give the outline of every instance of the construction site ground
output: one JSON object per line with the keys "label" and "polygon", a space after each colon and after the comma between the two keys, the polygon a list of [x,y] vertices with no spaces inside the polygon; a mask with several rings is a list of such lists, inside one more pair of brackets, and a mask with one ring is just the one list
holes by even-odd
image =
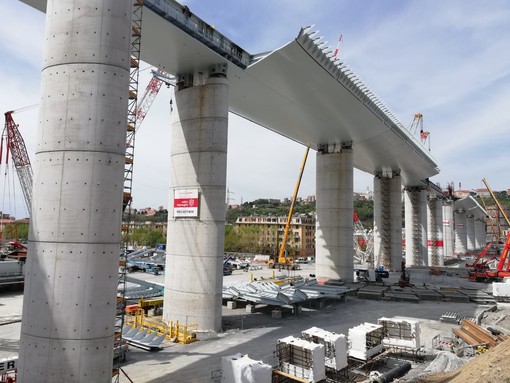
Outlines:
{"label": "construction site ground", "polygon": [[[344,300],[327,298],[323,303],[309,302],[302,304],[302,311],[294,312],[291,307],[283,308],[283,316],[278,319],[272,319],[271,307],[257,306],[255,312],[247,313],[241,301],[235,310],[223,305],[223,333],[203,332],[198,334],[199,341],[186,345],[167,342],[160,352],[148,352],[131,346],[123,369],[134,382],[220,382],[218,378],[221,367],[221,357],[237,353],[246,354],[253,358],[274,366],[278,363],[275,354],[277,340],[290,335],[299,336],[301,331],[313,326],[338,333],[347,334],[350,328],[364,322],[377,323],[377,318],[400,316],[420,319],[422,328],[421,343],[427,353],[431,352],[433,338],[438,335],[443,339],[451,339],[454,324],[438,321],[445,312],[454,312],[462,317],[482,319],[482,325],[494,327],[510,334],[510,304],[499,303],[495,311],[487,311],[493,304],[478,304],[470,302],[432,301],[409,302],[359,299],[350,295]],[[0,292],[0,358],[18,354],[21,325],[22,292]],[[490,291],[491,286],[467,281],[464,270],[452,268],[442,275],[429,275],[429,268],[409,269],[411,281],[415,286],[460,287],[474,288]],[[497,354],[495,359],[486,362],[481,371],[474,369],[477,380],[471,380],[462,375],[463,382],[502,382],[510,380],[492,378],[494,371],[503,373],[508,366],[501,362]],[[234,280],[249,281],[251,276],[258,279],[271,277],[274,272],[264,267],[249,272],[235,270],[232,275],[223,277],[225,281]],[[308,277],[314,273],[314,264],[302,266],[300,271],[275,271],[275,275],[288,273]],[[139,272],[131,275],[139,279],[162,283],[165,276]],[[508,354],[510,347],[506,341],[494,351],[475,358],[473,362],[482,361],[496,352],[499,347]],[[418,380],[422,382],[449,382],[452,376],[444,374],[432,380]],[[400,272],[392,272],[384,284],[390,285],[398,282]],[[426,364],[415,364],[413,369],[422,371]],[[129,380],[121,376],[121,382]]]}

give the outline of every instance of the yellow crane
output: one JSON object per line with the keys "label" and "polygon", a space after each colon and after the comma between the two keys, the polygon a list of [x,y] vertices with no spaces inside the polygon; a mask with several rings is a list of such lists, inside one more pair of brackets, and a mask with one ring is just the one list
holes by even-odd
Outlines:
{"label": "yellow crane", "polygon": [[510,221],[505,212],[488,183],[484,177],[482,180],[490,193],[492,198],[496,204],[501,214],[502,214],[506,221],[508,226],[510,226]]}
{"label": "yellow crane", "polygon": [[284,234],[279,253],[277,261],[276,263],[274,259],[269,259],[268,266],[271,268],[281,268],[296,269],[293,257],[285,257],[285,251],[293,213],[295,204],[307,159],[309,151],[309,147],[307,147],[305,153],[300,170],[298,180],[295,187],[284,231]]}

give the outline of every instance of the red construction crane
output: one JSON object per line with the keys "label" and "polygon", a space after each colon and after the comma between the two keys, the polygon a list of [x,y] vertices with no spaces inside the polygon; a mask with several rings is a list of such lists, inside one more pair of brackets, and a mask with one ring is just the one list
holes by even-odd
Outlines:
{"label": "red construction crane", "polygon": [[[2,164],[4,143],[6,144],[5,163],[8,164],[9,154],[10,153],[16,169],[22,190],[29,214],[31,213],[33,173],[27,150],[23,139],[19,131],[18,126],[13,119],[11,115],[17,111],[9,111],[5,113],[5,124],[0,145],[0,164]],[[25,110],[32,107],[22,109]],[[21,112],[21,109],[16,110]]]}
{"label": "red construction crane", "polygon": [[409,132],[410,130],[414,136],[416,136],[419,128],[419,138],[420,142],[424,145],[426,145],[428,140],[428,149],[430,152],[430,132],[423,129],[423,115],[420,113],[416,113],[413,119],[409,128]]}

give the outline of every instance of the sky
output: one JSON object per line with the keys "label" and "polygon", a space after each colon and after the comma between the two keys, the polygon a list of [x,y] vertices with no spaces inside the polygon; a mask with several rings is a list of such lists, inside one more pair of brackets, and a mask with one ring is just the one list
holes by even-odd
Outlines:
{"label": "sky", "polygon": [[[457,189],[472,189],[484,187],[481,180],[485,177],[494,190],[509,189],[510,102],[510,2],[503,0],[299,0],[260,0],[256,2],[234,0],[198,1],[181,1],[194,13],[251,54],[277,49],[296,37],[301,27],[313,25],[333,51],[341,34],[342,38],[339,55],[405,126],[410,126],[415,113],[423,114],[424,129],[430,132],[431,153],[439,162],[440,173],[430,180],[445,188],[452,181]],[[305,148],[301,145],[231,114],[229,118],[229,136],[227,182],[230,203],[248,202],[260,198],[283,198],[292,196]],[[45,16],[17,0],[2,0],[0,7],[0,84],[0,106],[6,111],[37,104],[39,99]],[[173,89],[162,88],[137,135],[134,168],[133,207],[168,207],[169,186],[171,113],[169,105]],[[0,209],[18,217],[27,216],[21,192],[12,192],[15,175],[4,175],[6,168],[2,165]],[[35,141],[38,117],[38,108],[13,115],[25,140],[32,163],[35,156]],[[303,197],[315,194],[315,152],[311,151],[307,162],[299,195]],[[359,171],[354,172],[354,190],[360,192],[373,189],[373,176]],[[140,79],[140,89],[144,89],[151,77],[149,64],[143,64]],[[249,129],[250,139],[245,138]]]}

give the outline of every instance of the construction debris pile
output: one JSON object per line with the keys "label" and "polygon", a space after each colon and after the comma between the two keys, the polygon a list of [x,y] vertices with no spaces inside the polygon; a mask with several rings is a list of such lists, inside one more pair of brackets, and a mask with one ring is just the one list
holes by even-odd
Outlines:
{"label": "construction debris pile", "polygon": [[468,362],[462,367],[454,371],[448,372],[442,372],[429,375],[412,381],[412,383],[506,383],[510,382],[510,365],[508,361],[510,357],[510,340],[506,340],[496,347],[490,349],[486,352]]}

